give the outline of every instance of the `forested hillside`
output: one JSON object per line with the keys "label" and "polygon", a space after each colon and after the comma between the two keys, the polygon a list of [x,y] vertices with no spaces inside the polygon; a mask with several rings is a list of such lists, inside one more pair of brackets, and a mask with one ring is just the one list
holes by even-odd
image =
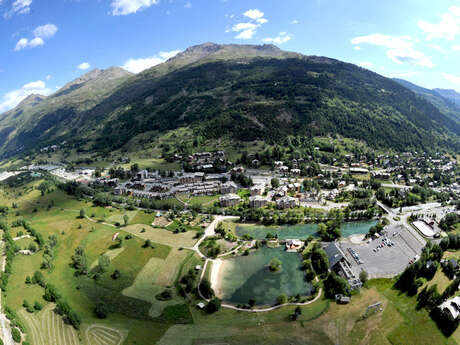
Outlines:
{"label": "forested hillside", "polygon": [[[49,97],[34,107],[17,116],[14,122],[8,116],[0,121],[0,126],[5,132],[0,138],[1,152],[6,155],[65,140],[76,143],[83,143],[94,150],[107,151],[120,148],[134,136],[146,132],[157,133],[185,126],[208,138],[219,138],[224,136],[243,141],[258,139],[274,142],[289,135],[310,137],[339,135],[365,141],[371,146],[404,150],[415,148],[431,149],[440,146],[459,151],[460,125],[428,102],[394,81],[354,65],[327,58],[286,53],[273,46],[247,46],[207,44],[190,48],[165,63],[134,76],[118,73],[116,78],[105,79],[98,76],[96,84],[92,76]],[[84,85],[92,85],[90,94],[94,95],[96,85],[109,85],[99,97],[90,97],[91,102],[84,102]],[[75,103],[73,95],[77,92],[79,101]]]}

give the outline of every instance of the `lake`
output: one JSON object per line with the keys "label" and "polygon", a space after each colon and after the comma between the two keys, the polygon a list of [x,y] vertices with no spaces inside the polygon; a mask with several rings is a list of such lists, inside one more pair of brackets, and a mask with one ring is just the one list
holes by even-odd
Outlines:
{"label": "lake", "polygon": [[[267,233],[277,234],[279,239],[305,239],[311,235],[316,236],[317,227],[318,225],[314,223],[302,224],[291,225],[275,226],[249,225],[251,226],[243,225],[238,225],[236,228],[236,233],[238,237],[242,237],[245,234],[249,234],[255,239],[265,239]],[[344,223],[341,225],[342,237],[346,237],[357,234],[366,234],[372,226],[376,225],[378,221],[376,220],[368,220],[364,221],[357,221]]]}
{"label": "lake", "polygon": [[[275,248],[269,248],[264,246],[246,256],[239,256],[228,259],[222,261],[219,272],[219,282],[222,300],[234,304],[247,304],[250,299],[254,299],[257,305],[274,305],[278,296],[283,293],[289,296],[295,296],[298,294],[302,296],[309,296],[311,293],[311,284],[305,280],[305,275],[301,267],[301,257],[298,253],[286,252],[283,246]],[[281,269],[277,272],[271,272],[268,268],[270,261],[276,257],[281,261]]]}

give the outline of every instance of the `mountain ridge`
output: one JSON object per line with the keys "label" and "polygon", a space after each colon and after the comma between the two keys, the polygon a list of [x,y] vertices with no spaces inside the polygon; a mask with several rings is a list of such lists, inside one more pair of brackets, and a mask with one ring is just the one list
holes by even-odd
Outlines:
{"label": "mountain ridge", "polygon": [[[340,135],[366,141],[371,145],[399,149],[429,147],[433,144],[457,148],[460,126],[430,103],[420,99],[411,91],[392,80],[357,66],[326,57],[301,55],[293,52],[286,52],[273,45],[245,45],[205,43],[191,47],[162,63],[135,75],[118,68],[91,71],[72,81],[36,106],[13,119],[7,117],[0,120],[0,153],[7,156],[65,139],[93,150],[112,150],[122,147],[132,138],[144,132],[157,133],[188,126],[199,135],[213,137],[228,136],[238,140],[273,140],[293,135],[314,136]],[[405,131],[405,137],[400,136],[401,131]]]}

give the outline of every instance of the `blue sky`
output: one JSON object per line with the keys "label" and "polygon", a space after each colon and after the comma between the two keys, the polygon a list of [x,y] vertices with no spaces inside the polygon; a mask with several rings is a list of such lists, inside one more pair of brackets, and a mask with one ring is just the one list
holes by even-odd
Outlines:
{"label": "blue sky", "polygon": [[265,0],[261,1],[237,0],[0,0],[0,112],[9,109],[30,93],[49,94],[73,79],[93,68],[106,68],[110,66],[121,66],[135,72],[159,63],[192,45],[207,42],[253,44],[273,43],[283,49],[310,55],[322,55],[361,65],[385,76],[403,78],[429,88],[453,88],[460,91],[460,1],[404,0],[379,1],[373,0]]}

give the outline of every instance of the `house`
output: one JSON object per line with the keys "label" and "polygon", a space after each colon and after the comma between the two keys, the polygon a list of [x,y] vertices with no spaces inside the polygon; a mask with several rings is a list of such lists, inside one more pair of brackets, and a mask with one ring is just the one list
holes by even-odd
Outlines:
{"label": "house", "polygon": [[220,188],[221,194],[225,194],[236,193],[238,189],[237,185],[232,181],[229,181],[221,185],[221,190]]}
{"label": "house", "polygon": [[365,174],[369,173],[369,170],[364,168],[359,168],[355,167],[357,168],[350,168],[349,170],[351,174]]}
{"label": "house", "polygon": [[268,204],[268,200],[265,198],[259,195],[256,195],[249,197],[249,204],[251,208],[259,208],[264,207]]}
{"label": "house", "polygon": [[287,239],[285,244],[287,252],[288,251],[297,251],[303,247],[303,242],[298,239]]}
{"label": "house", "polygon": [[284,165],[285,164],[281,161],[275,161],[274,164],[275,168],[278,168]]}
{"label": "house", "polygon": [[348,304],[350,301],[350,297],[346,296],[345,296],[342,294],[336,294],[335,297],[336,302],[339,304]]}
{"label": "house", "polygon": [[291,170],[291,175],[295,176],[299,176],[301,174],[301,170],[296,168]]}
{"label": "house", "polygon": [[276,201],[276,205],[278,209],[283,209],[292,208],[298,205],[298,200],[295,198],[289,196],[285,196],[277,200]]}
{"label": "house", "polygon": [[230,193],[220,197],[219,200],[222,207],[229,207],[233,206],[237,204],[241,201],[241,199],[238,195]]}
{"label": "house", "polygon": [[455,321],[458,317],[460,313],[460,296],[455,296],[454,298],[446,300],[446,301],[442,303],[439,307],[443,312],[450,313],[450,314]]}
{"label": "house", "polygon": [[204,309],[205,308],[205,304],[202,302],[201,302],[196,305],[198,309]]}
{"label": "house", "polygon": [[259,184],[250,188],[250,192],[251,196],[260,195],[262,195],[264,193],[265,189],[264,185]]}

